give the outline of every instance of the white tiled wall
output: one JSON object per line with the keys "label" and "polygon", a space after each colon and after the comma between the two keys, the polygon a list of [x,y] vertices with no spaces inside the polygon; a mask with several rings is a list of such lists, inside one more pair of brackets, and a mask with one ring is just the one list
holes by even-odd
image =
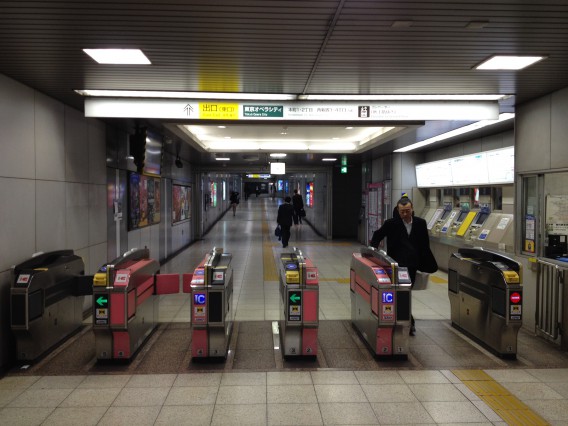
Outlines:
{"label": "white tiled wall", "polygon": [[[82,113],[0,74],[0,148],[0,195],[3,202],[0,211],[0,272],[9,270],[10,266],[28,259],[33,252],[67,249],[80,250],[106,243],[106,178],[105,127],[102,122],[86,119]],[[0,285],[10,285],[2,281]]]}
{"label": "white tiled wall", "polygon": [[[0,311],[8,311],[11,280],[10,267],[28,259],[35,252],[71,249],[85,260],[85,274],[93,274],[106,260],[106,160],[105,127],[102,122],[85,119],[82,112],[72,109],[5,76],[0,75],[0,198],[2,202],[0,213]],[[10,332],[8,315],[0,315],[0,367],[7,358],[6,348]]]}

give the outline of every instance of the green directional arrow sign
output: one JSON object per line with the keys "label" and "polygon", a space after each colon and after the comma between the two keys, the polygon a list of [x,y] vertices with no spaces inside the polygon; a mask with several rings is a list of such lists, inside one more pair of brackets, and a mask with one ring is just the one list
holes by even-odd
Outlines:
{"label": "green directional arrow sign", "polygon": [[295,293],[291,293],[290,297],[290,301],[295,304],[298,304],[300,302],[301,298],[301,296],[299,294]]}
{"label": "green directional arrow sign", "polygon": [[108,302],[108,298],[104,297],[105,296],[101,296],[96,299],[97,306],[98,304],[100,307],[104,307],[107,306]]}

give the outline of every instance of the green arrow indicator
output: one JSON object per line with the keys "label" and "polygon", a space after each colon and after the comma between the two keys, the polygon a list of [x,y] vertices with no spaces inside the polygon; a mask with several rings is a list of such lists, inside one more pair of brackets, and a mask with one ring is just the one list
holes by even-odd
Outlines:
{"label": "green arrow indicator", "polygon": [[108,299],[103,297],[104,296],[100,296],[97,300],[96,298],[96,303],[101,306],[104,306],[108,301]]}
{"label": "green arrow indicator", "polygon": [[290,297],[290,301],[294,303],[300,302],[301,298],[298,294],[294,293],[292,293]]}

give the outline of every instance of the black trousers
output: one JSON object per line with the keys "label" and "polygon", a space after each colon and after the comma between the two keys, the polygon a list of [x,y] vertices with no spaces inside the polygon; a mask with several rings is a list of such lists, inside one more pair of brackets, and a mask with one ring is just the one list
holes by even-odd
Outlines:
{"label": "black trousers", "polygon": [[290,226],[286,225],[281,225],[281,238],[283,247],[286,247],[288,244],[290,237]]}

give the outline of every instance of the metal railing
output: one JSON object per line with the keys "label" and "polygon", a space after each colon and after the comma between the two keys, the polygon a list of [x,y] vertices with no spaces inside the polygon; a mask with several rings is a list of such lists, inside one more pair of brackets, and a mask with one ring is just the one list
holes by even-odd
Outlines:
{"label": "metal railing", "polygon": [[[565,326],[563,318],[568,313],[566,310],[565,292],[564,294],[566,272],[568,269],[568,265],[557,262],[551,259],[537,258],[538,267],[537,278],[535,324],[535,331],[539,334],[547,336],[555,340],[561,335]],[[564,350],[568,345],[568,337],[564,338],[561,345]]]}

